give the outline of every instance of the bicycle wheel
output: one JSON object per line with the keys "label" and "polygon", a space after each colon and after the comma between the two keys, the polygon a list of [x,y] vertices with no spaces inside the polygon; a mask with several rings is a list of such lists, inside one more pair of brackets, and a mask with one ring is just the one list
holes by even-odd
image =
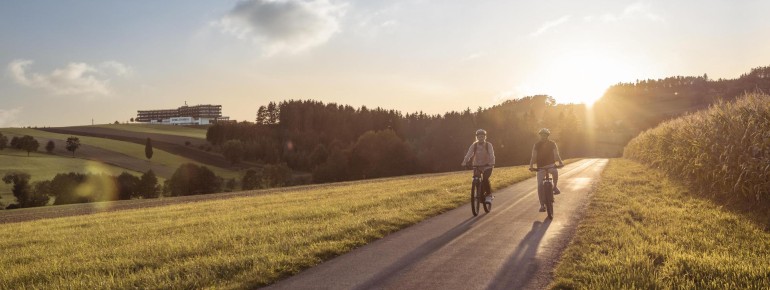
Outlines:
{"label": "bicycle wheel", "polygon": [[479,212],[479,206],[478,189],[479,185],[478,187],[477,181],[472,183],[471,194],[471,198],[470,202],[473,216],[477,216]]}
{"label": "bicycle wheel", "polygon": [[[490,203],[483,202],[483,206],[485,213],[489,213],[491,210],[492,204]],[[489,195],[491,195],[491,192],[486,193]],[[482,195],[482,200],[484,197],[484,195]]]}
{"label": "bicycle wheel", "polygon": [[548,216],[548,217],[552,217],[553,215],[553,204],[554,200],[553,189],[553,184],[549,182],[545,182],[543,185],[543,189],[545,192],[545,197],[546,201],[545,203]]}

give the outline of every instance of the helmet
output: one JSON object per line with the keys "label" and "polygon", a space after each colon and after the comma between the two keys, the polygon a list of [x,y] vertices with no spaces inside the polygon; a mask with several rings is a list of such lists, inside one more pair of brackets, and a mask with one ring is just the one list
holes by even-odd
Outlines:
{"label": "helmet", "polygon": [[476,132],[476,136],[482,135],[486,136],[487,134],[487,132],[486,131],[482,129],[478,129]]}
{"label": "helmet", "polygon": [[549,135],[551,134],[550,130],[546,128],[542,128],[538,133],[540,135]]}

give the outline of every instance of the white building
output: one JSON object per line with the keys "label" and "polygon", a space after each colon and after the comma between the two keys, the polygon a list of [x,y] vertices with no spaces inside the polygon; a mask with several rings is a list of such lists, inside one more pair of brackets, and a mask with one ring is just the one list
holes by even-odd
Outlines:
{"label": "white building", "polygon": [[[208,125],[213,123],[217,118],[204,118],[182,117],[171,117],[173,118],[162,119],[160,123],[156,120],[152,120],[149,122],[153,124],[176,125]],[[223,118],[219,118],[220,120]]]}

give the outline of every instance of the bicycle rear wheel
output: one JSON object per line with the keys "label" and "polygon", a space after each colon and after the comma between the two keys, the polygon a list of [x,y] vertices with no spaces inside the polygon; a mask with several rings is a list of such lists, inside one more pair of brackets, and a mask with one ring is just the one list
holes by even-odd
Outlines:
{"label": "bicycle rear wheel", "polygon": [[553,189],[553,184],[549,182],[547,182],[543,185],[543,189],[545,192],[545,197],[546,201],[545,203],[548,216],[552,218],[553,216],[553,204],[554,200]]}
{"label": "bicycle rear wheel", "polygon": [[473,216],[477,216],[479,212],[479,200],[478,196],[479,192],[479,185],[475,182],[472,183],[471,194],[471,198],[470,202]]}

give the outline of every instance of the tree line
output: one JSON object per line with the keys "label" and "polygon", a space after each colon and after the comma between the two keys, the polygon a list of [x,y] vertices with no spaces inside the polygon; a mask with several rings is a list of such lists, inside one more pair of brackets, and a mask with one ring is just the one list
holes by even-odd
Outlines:
{"label": "tree line", "polygon": [[235,163],[241,160],[271,164],[286,163],[292,170],[312,173],[314,182],[341,181],[419,173],[440,172],[460,169],[459,164],[474,138],[475,129],[484,128],[489,132],[489,140],[495,147],[499,166],[523,164],[529,162],[532,146],[537,140],[536,132],[541,127],[548,127],[554,132],[553,138],[559,141],[564,157],[587,155],[585,143],[585,106],[557,104],[550,96],[540,95],[505,102],[490,108],[447,113],[442,115],[430,115],[420,112],[403,114],[399,111],[380,108],[355,107],[311,100],[291,100],[260,107],[256,121],[213,125],[207,130],[207,141],[222,147],[223,155]]}

